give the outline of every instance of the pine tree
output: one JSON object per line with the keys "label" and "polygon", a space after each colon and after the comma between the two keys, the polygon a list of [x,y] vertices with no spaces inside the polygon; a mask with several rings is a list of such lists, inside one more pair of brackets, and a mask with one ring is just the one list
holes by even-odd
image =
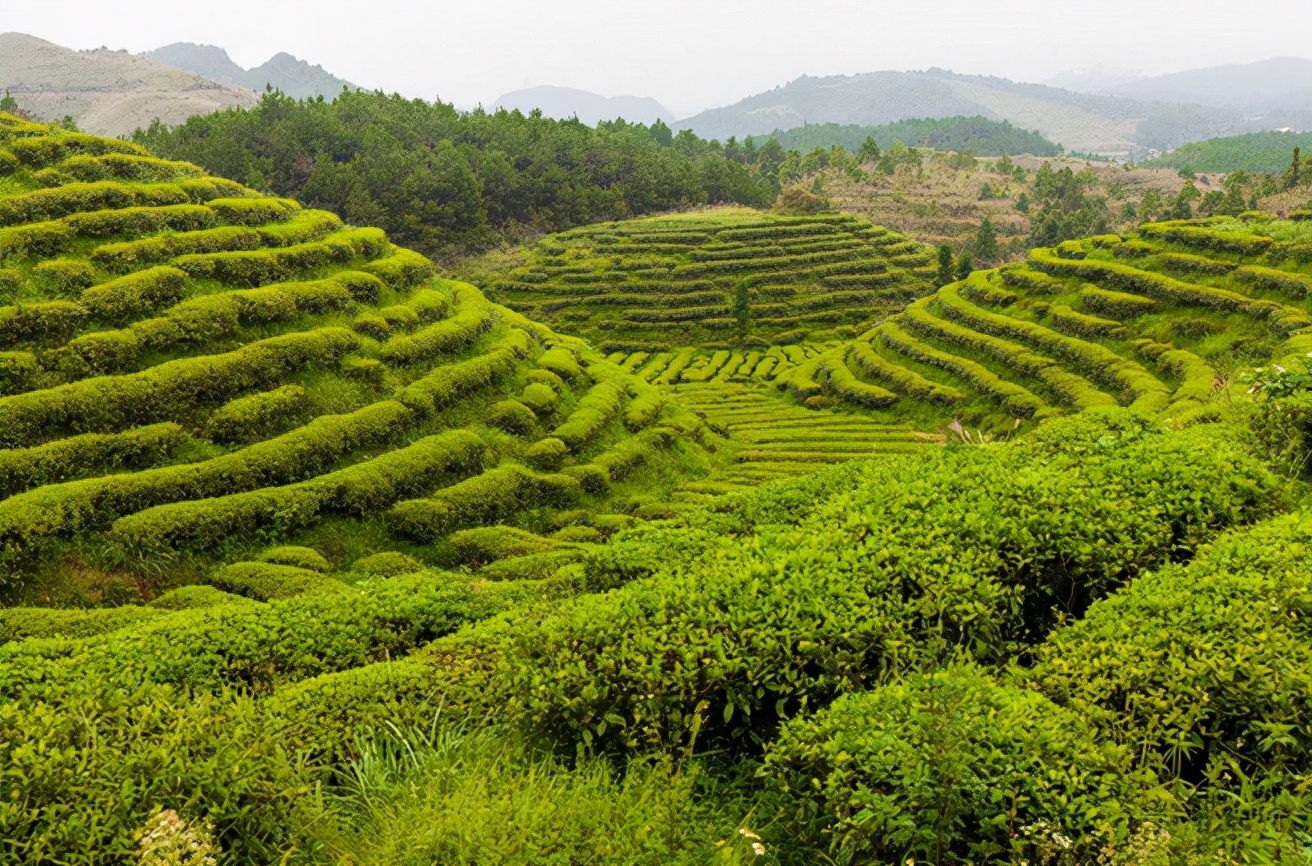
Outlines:
{"label": "pine tree", "polygon": [[877,143],[872,136],[867,136],[865,140],[860,147],[857,156],[858,162],[862,164],[869,163],[877,163],[882,155],[881,150]]}
{"label": "pine tree", "polygon": [[1301,156],[1299,147],[1295,147],[1290,168],[1284,177],[1282,187],[1284,189],[1291,189],[1299,183],[1301,167],[1300,162]]}
{"label": "pine tree", "polygon": [[936,281],[938,286],[944,286],[954,281],[954,256],[949,244],[940,244],[937,249],[937,266]]}
{"label": "pine tree", "polygon": [[973,259],[970,251],[963,251],[958,258],[956,266],[956,271],[955,276],[958,281],[966,279],[973,271]]}
{"label": "pine tree", "polygon": [[1000,257],[1001,251],[997,242],[996,232],[990,218],[986,216],[980,225],[974,243],[974,254],[983,261],[991,261]]}
{"label": "pine tree", "polygon": [[1026,192],[1022,191],[1018,197],[1014,207],[1018,212],[1028,214],[1030,210],[1030,200]]}

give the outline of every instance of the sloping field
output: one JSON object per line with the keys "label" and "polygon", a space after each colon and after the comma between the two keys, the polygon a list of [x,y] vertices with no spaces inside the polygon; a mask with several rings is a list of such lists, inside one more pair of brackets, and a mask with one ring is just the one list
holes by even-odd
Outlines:
{"label": "sloping field", "polygon": [[[609,511],[625,501],[626,479],[652,472],[707,472],[700,420],[643,380],[605,361],[590,348],[491,303],[470,284],[438,279],[428,259],[390,243],[382,230],[344,226],[336,216],[205,176],[193,165],[157,160],[133,145],[6,118],[0,124],[0,592],[10,599],[65,604],[138,601],[195,579],[254,599],[287,594],[311,577],[266,574],[268,565],[315,563],[314,574],[365,568],[379,555],[439,566],[486,563],[493,552],[538,546],[555,554],[534,573],[544,576],[632,518]],[[515,524],[513,546],[449,541],[455,533],[490,524]],[[262,561],[239,575],[214,566]],[[662,481],[645,479],[640,489],[660,493]]]}
{"label": "sloping field", "polygon": [[1101,236],[1031,251],[1028,262],[974,274],[914,303],[853,341],[826,351],[815,366],[793,375],[796,387],[821,386],[830,394],[861,405],[891,391],[890,402],[907,401],[939,406],[943,414],[980,419],[1035,419],[1094,406],[1127,406],[1149,412],[1185,412],[1228,390],[1235,373],[1312,351],[1312,224],[1253,211],[1237,219],[1217,218],[1145,224],[1132,234]]}
{"label": "sloping field", "polygon": [[738,207],[594,225],[550,236],[528,250],[524,264],[488,281],[488,291],[499,301],[520,312],[586,338],[604,350],[661,351],[680,346],[730,347],[735,345],[795,342],[803,338],[849,334],[932,289],[930,254],[922,244],[852,216],[828,214],[805,217],[780,217]]}

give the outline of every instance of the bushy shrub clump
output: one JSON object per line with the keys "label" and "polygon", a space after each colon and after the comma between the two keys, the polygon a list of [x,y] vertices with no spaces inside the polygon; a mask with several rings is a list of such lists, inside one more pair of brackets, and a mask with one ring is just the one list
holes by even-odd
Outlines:
{"label": "bushy shrub clump", "polygon": [[578,499],[580,483],[569,475],[541,474],[514,463],[507,463],[437,492],[428,498],[400,502],[387,513],[388,526],[395,535],[425,543],[461,527],[506,519],[525,509],[546,506],[561,507]]}

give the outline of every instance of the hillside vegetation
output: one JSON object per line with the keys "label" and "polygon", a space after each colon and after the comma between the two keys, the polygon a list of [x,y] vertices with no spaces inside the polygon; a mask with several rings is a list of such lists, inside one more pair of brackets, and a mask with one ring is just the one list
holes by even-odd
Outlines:
{"label": "hillside vegetation", "polygon": [[[55,864],[259,863],[670,864],[1306,864],[1312,812],[1312,669],[1309,456],[1312,452],[1312,222],[1260,213],[1164,222],[1034,249],[1027,262],[934,284],[923,274],[924,247],[846,215],[785,216],[726,209],[594,226],[479,262],[475,276],[564,293],[590,335],[640,299],[662,297],[627,274],[661,265],[659,286],[682,286],[679,267],[725,274],[745,289],[746,327],[735,333],[664,326],[661,346],[592,345],[509,308],[471,283],[437,277],[430,261],[375,229],[107,140],[0,115],[0,700],[0,862]],[[834,322],[784,298],[789,331],[766,323],[746,281],[816,292]],[[908,293],[902,303],[834,299],[825,277],[889,276]]]}
{"label": "hillside vegetation", "polygon": [[1289,132],[1263,131],[1244,135],[1210,139],[1181,145],[1172,152],[1151,161],[1146,165],[1170,167],[1191,173],[1206,172],[1230,172],[1244,170],[1280,175],[1290,170],[1292,150],[1299,147],[1303,153],[1312,152],[1312,132]]}
{"label": "hillside vegetation", "polygon": [[527,250],[520,266],[487,278],[487,289],[496,299],[525,314],[582,335],[604,350],[624,349],[660,352],[683,346],[728,347],[796,342],[811,333],[850,333],[852,328],[932,289],[929,251],[916,241],[847,215],[777,216],[746,209],[723,209],[592,225],[547,237]]}
{"label": "hillside vegetation", "polygon": [[[1062,149],[1038,133],[1014,127],[1006,121],[991,120],[982,116],[934,119],[908,119],[878,126],[846,125],[822,123],[775,131],[764,137],[776,139],[785,150],[811,151],[817,147],[827,149],[839,144],[856,154],[868,137],[884,149],[888,149],[897,141],[941,151],[969,151],[980,157],[1028,154],[1036,156],[1057,156]],[[758,147],[764,144],[764,140],[753,140]]]}

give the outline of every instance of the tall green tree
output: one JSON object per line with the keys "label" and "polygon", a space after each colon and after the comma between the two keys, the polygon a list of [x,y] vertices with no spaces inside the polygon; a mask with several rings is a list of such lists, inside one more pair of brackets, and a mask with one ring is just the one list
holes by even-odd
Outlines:
{"label": "tall green tree", "polygon": [[973,245],[974,255],[979,259],[987,262],[997,260],[1001,256],[1001,251],[997,241],[996,231],[990,218],[986,215],[979,227]]}
{"label": "tall green tree", "polygon": [[967,250],[961,253],[957,260],[955,275],[957,280],[964,280],[974,271],[973,262],[971,251]]}
{"label": "tall green tree", "polygon": [[955,265],[953,252],[951,246],[945,243],[937,246],[937,261],[936,282],[939,288],[954,281]]}
{"label": "tall green tree", "polygon": [[872,163],[877,163],[882,155],[880,147],[873,136],[867,136],[857,152],[857,161],[862,164]]}

